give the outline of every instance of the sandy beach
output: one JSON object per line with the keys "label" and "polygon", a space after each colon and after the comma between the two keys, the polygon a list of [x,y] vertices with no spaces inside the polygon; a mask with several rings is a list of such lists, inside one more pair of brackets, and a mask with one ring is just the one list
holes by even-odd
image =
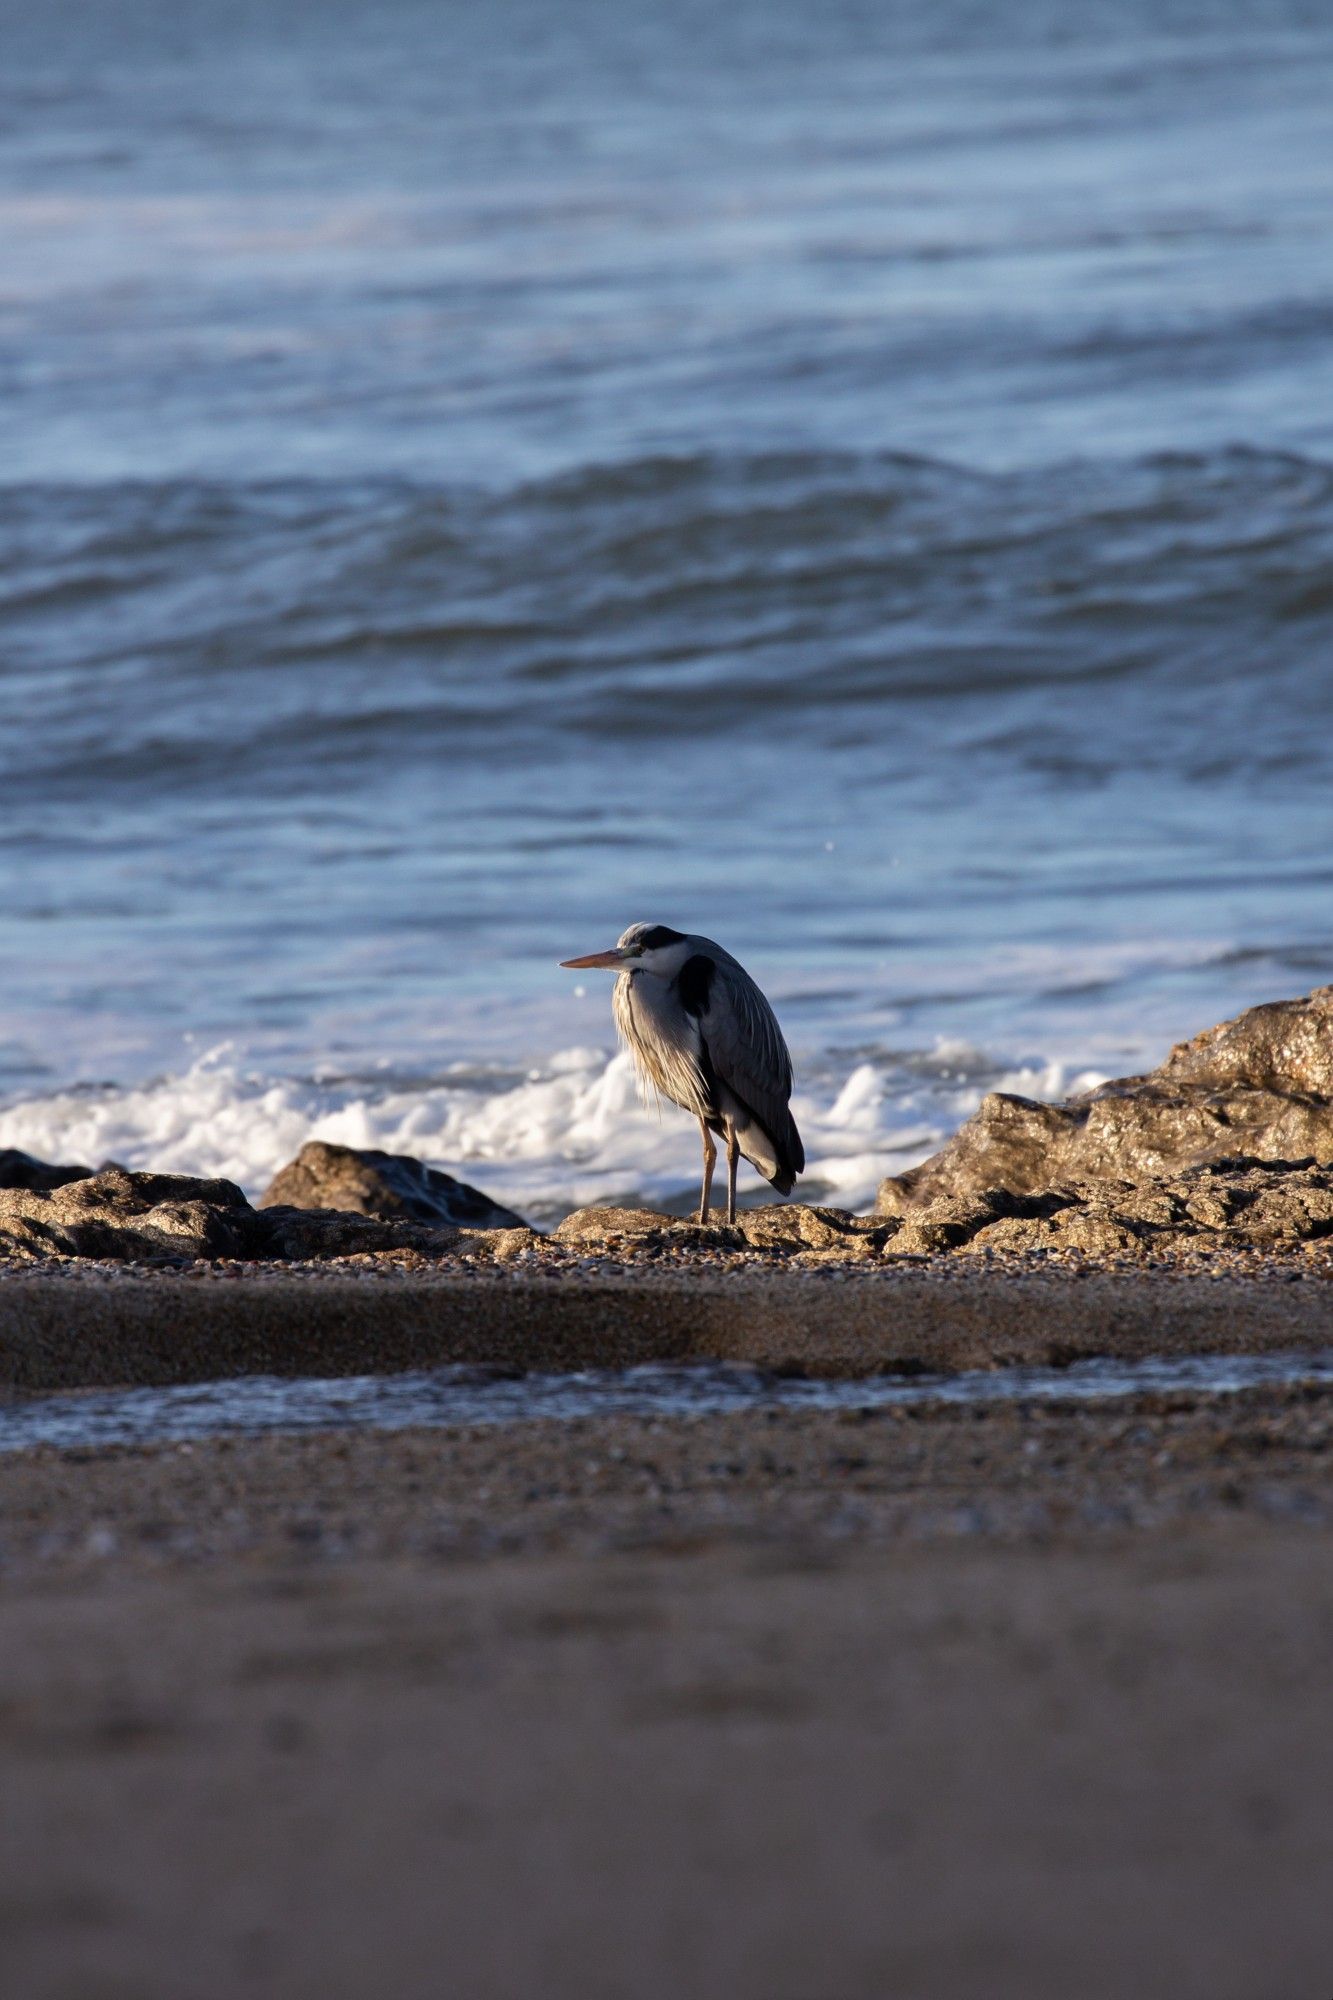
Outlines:
{"label": "sandy beach", "polygon": [[1309,1388],[1053,1406],[583,1421],[473,1431],[236,1440],[152,1450],[27,1454],[0,1461],[0,1614],[6,1669],[0,1724],[6,1771],[0,1961],[13,1994],[215,2000],[221,1995],[735,1995],[761,2000],[991,1993],[1019,2000],[1309,1993],[1327,1973],[1330,1846],[1327,1664],[1333,1605],[1330,1391]]}

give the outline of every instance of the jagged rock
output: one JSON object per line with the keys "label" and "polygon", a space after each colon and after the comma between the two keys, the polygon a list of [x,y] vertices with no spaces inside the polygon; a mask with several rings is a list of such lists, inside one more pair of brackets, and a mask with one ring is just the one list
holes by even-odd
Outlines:
{"label": "jagged rock", "polygon": [[879,1212],[908,1216],[939,1201],[996,1192],[1027,1193],[1075,1182],[1161,1178],[1207,1162],[1240,1157],[1271,1161],[1333,1160],[1333,985],[1298,999],[1259,1006],[1174,1048],[1163,1064],[1146,1075],[1115,1080],[1053,1106],[1002,1093],[991,1094],[945,1146],[921,1165],[881,1183]]}
{"label": "jagged rock", "polygon": [[475,1188],[412,1157],[311,1141],[277,1174],[258,1202],[261,1209],[282,1206],[305,1210],[329,1210],[390,1219],[407,1219],[468,1229],[528,1228],[524,1219]]}
{"label": "jagged rock", "polygon": [[1060,1250],[1091,1258],[1124,1256],[1140,1248],[1142,1238],[1122,1222],[1078,1209],[1071,1209],[1051,1218],[1007,1217],[989,1225],[959,1247],[965,1253],[1003,1252],[1018,1253]]}
{"label": "jagged rock", "polygon": [[331,1209],[302,1210],[280,1205],[256,1212],[266,1257],[292,1262],[384,1255],[408,1251],[431,1261],[455,1254],[507,1263],[543,1241],[540,1234],[526,1227],[485,1230],[463,1230],[401,1217],[384,1218]]}
{"label": "jagged rock", "polygon": [[140,1173],[113,1168],[45,1190],[0,1189],[0,1249],[38,1256],[56,1255],[131,1260],[169,1256],[184,1258],[234,1258],[263,1254],[258,1249],[259,1219],[240,1189],[229,1181]]}
{"label": "jagged rock", "polygon": [[1084,1182],[1023,1198],[998,1190],[989,1197],[940,1198],[926,1210],[908,1217],[892,1240],[892,1250],[914,1249],[928,1253],[952,1248],[965,1253],[1059,1251],[1094,1257],[1165,1251],[1278,1247],[1333,1237],[1333,1169],[1313,1161],[1290,1163],[1241,1159],[1207,1163],[1166,1179],[1135,1182]]}
{"label": "jagged rock", "polygon": [[591,1206],[567,1217],[554,1232],[555,1241],[599,1250],[613,1246],[632,1253],[664,1246],[763,1249],[794,1255],[828,1254],[846,1262],[880,1256],[898,1223],[873,1216],[857,1216],[841,1210],[789,1203],[739,1210],[736,1225],[725,1225],[716,1209],[708,1225],[700,1225],[695,1217],[680,1217],[649,1210]]}
{"label": "jagged rock", "polygon": [[836,1254],[839,1258],[860,1260],[880,1255],[897,1225],[873,1216],[857,1216],[841,1210],[798,1203],[785,1203],[738,1211],[737,1228],[747,1245],[753,1248]]}
{"label": "jagged rock", "polygon": [[740,1240],[747,1248],[780,1253],[803,1265],[831,1262],[865,1261],[879,1257],[898,1224],[872,1216],[858,1216],[842,1210],[797,1203],[772,1204],[739,1211],[735,1230]]}
{"label": "jagged rock", "polygon": [[898,1255],[931,1255],[941,1251],[963,1247],[982,1231],[1001,1220],[1024,1221],[1049,1215],[1066,1197],[1048,1192],[1038,1195],[1015,1195],[1002,1188],[952,1197],[943,1195],[907,1216],[890,1239],[891,1250]]}
{"label": "jagged rock", "polygon": [[1255,1198],[1225,1226],[1239,1232],[1249,1241],[1258,1244],[1316,1240],[1333,1234],[1333,1176],[1312,1166],[1273,1180],[1265,1187],[1261,1173],[1251,1176],[1248,1185],[1256,1187]]}
{"label": "jagged rock", "polygon": [[302,1210],[280,1205],[257,1211],[231,1181],[139,1173],[113,1168],[46,1190],[0,1189],[0,1253],[132,1261],[168,1258],[289,1261],[384,1255],[407,1251],[435,1260],[462,1247],[471,1255],[511,1258],[539,1239],[527,1228],[468,1232],[404,1215],[386,1218],[330,1209]]}
{"label": "jagged rock", "polygon": [[1295,999],[1261,1004],[1176,1046],[1155,1075],[1170,1083],[1220,1089],[1251,1089],[1333,1103],[1333,988],[1330,984]]}
{"label": "jagged rock", "polygon": [[309,1261],[410,1250],[435,1259],[454,1249],[462,1240],[462,1231],[439,1224],[420,1223],[408,1217],[385,1218],[332,1209],[302,1209],[278,1204],[255,1212],[257,1256],[286,1261]]}
{"label": "jagged rock", "polygon": [[593,1205],[576,1210],[562,1220],[552,1233],[556,1240],[569,1243],[601,1242],[614,1237],[644,1237],[667,1233],[683,1219],[652,1210]]}
{"label": "jagged rock", "polygon": [[655,1211],[591,1205],[567,1216],[552,1233],[555,1241],[597,1249],[623,1244],[645,1249],[669,1242],[677,1246],[686,1243],[704,1243],[716,1247],[739,1247],[744,1242],[739,1230],[717,1222],[702,1226],[694,1218],[674,1216]]}
{"label": "jagged rock", "polygon": [[15,1148],[2,1148],[0,1152],[0,1189],[49,1190],[79,1179],[91,1177],[94,1171],[90,1166],[48,1163]]}
{"label": "jagged rock", "polygon": [[527,1252],[538,1249],[544,1240],[540,1233],[528,1227],[490,1230],[471,1233],[463,1241],[463,1247],[470,1255],[481,1251],[497,1263],[511,1262]]}

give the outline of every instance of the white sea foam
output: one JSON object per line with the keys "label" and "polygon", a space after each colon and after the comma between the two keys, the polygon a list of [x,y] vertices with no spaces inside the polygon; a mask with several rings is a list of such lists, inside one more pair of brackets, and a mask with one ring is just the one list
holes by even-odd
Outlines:
{"label": "white sea foam", "polygon": [[[412,1154],[476,1182],[500,1198],[544,1221],[585,1203],[634,1194],[656,1201],[689,1195],[696,1183],[698,1140],[693,1123],[671,1106],[645,1105],[629,1057],[590,1047],[562,1050],[517,1082],[510,1078],[486,1087],[462,1067],[426,1084],[374,1086],[273,1077],[246,1067],[232,1047],[212,1050],[183,1072],[134,1087],[79,1088],[21,1100],[0,1111],[0,1146],[17,1146],[46,1159],[119,1160],[131,1168],[227,1177],[255,1195],[308,1138]],[[992,1087],[1048,1098],[1099,1080],[1090,1073],[1071,1077],[1060,1063],[977,1077],[977,1053],[942,1043],[916,1075],[901,1063],[862,1061],[833,1086],[797,1092],[793,1107],[805,1139],[809,1165],[802,1190],[853,1208],[871,1204],[879,1178],[924,1158]]]}

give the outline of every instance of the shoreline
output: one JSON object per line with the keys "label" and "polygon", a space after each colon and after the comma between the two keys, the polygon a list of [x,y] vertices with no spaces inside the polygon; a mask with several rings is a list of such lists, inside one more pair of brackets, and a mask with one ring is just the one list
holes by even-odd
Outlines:
{"label": "shoreline", "polygon": [[550,1371],[709,1359],[840,1376],[896,1371],[944,1373],[1015,1364],[1058,1366],[1083,1358],[1310,1350],[1333,1345],[1333,1288],[1327,1253],[1265,1259],[1248,1270],[1170,1266],[1122,1269],[964,1266],[946,1259],[867,1271],[863,1265],[790,1270],[593,1267],[411,1270],[206,1266],[168,1272],[86,1263],[0,1274],[0,1392],[163,1386],[257,1374],[337,1377],[458,1363]]}

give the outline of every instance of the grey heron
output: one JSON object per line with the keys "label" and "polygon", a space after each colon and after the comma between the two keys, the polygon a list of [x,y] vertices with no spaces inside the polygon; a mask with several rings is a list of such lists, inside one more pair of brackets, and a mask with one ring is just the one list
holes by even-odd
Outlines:
{"label": "grey heron", "polygon": [[773,1010],[759,987],[734,957],[710,939],[640,922],[626,929],[614,948],[561,962],[566,969],[607,969],[619,972],[613,993],[613,1013],[619,1033],[632,1052],[639,1073],[661,1093],[698,1119],[703,1141],[703,1176],[698,1220],[707,1222],[716,1151],[713,1134],[724,1138],[728,1176],[727,1220],[735,1222],[737,1162],[742,1154],[779,1193],[787,1194],[805,1165],[803,1145],[789,1107],[792,1079],[791,1058]]}

